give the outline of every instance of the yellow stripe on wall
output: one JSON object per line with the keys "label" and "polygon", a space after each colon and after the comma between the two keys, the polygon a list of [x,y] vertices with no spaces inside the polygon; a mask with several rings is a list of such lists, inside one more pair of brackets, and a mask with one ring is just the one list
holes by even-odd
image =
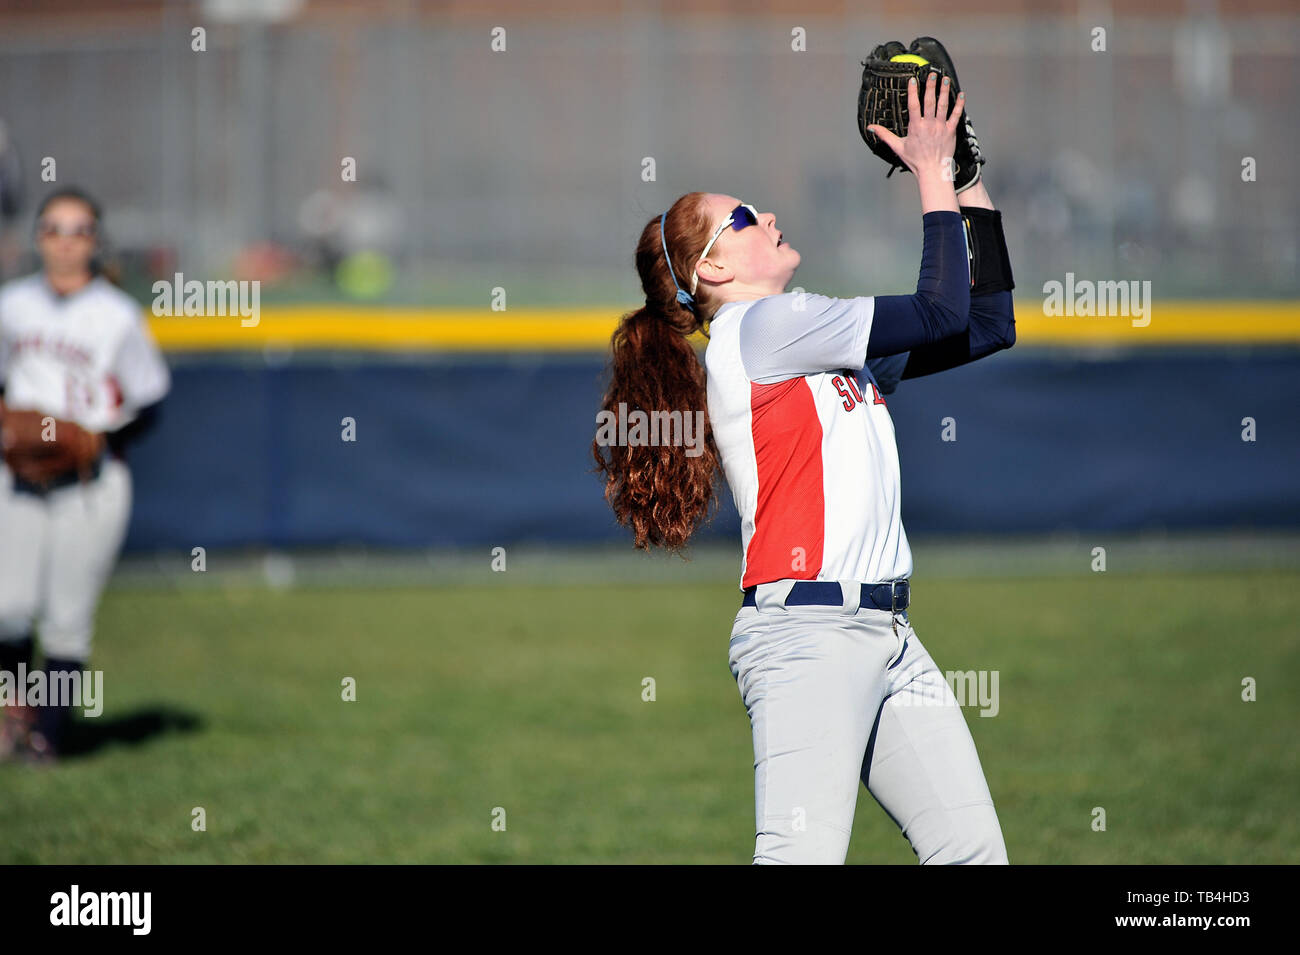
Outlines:
{"label": "yellow stripe on wall", "polygon": [[[261,349],[271,347],[395,351],[472,351],[604,350],[621,312],[618,306],[570,309],[529,309],[498,313],[485,309],[448,309],[295,305],[265,307],[255,325],[245,326],[235,317],[150,317],[150,326],[161,347],[169,351]],[[1044,316],[1041,301],[1027,300],[1015,305],[1018,344],[1128,346],[1229,343],[1300,343],[1300,303],[1283,301],[1200,301],[1157,303],[1151,308],[1149,324],[1136,328],[1129,317]]]}
{"label": "yellow stripe on wall", "polygon": [[262,309],[257,324],[245,327],[239,317],[150,317],[151,328],[160,346],[167,350],[256,349],[267,347],[326,348],[384,350],[583,350],[607,346],[619,313],[616,309],[552,310],[519,310],[504,314],[487,310],[310,306],[277,306]]}
{"label": "yellow stripe on wall", "polygon": [[1120,316],[1110,317],[1048,316],[1043,314],[1041,302],[1017,301],[1016,306],[1017,341],[1035,344],[1084,344],[1135,345],[1185,343],[1300,343],[1300,302],[1276,301],[1197,301],[1156,303],[1151,308],[1148,325],[1134,326],[1134,321],[1148,321]]}

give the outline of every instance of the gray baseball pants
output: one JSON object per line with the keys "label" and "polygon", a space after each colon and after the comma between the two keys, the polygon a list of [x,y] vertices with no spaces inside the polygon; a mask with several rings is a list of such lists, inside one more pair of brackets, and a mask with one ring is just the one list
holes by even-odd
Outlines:
{"label": "gray baseball pants", "polygon": [[913,630],[905,613],[857,607],[859,587],[845,586],[844,607],[785,606],[783,601],[793,581],[759,585],[756,607],[742,607],[736,618],[729,646],[729,662],[752,725],[755,775],[756,864],[844,864],[861,780],[909,841],[921,864],[1006,864],[1008,860],[1000,826],[972,738],[952,690]]}

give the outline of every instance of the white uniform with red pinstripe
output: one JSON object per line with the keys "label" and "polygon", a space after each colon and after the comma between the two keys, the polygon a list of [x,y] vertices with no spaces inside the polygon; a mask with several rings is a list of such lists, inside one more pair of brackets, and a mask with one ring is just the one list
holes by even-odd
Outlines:
{"label": "white uniform with red pinstripe", "polygon": [[[756,863],[842,863],[846,856],[860,779],[899,826],[922,863],[1006,863],[1006,849],[975,747],[954,695],[908,622],[907,614],[859,607],[860,584],[906,579],[912,572],[911,552],[901,522],[900,472],[893,426],[879,385],[865,365],[874,304],[873,298],[835,299],[803,292],[725,304],[713,317],[705,359],[710,421],[742,524],[742,588],[756,587],[757,607],[741,607],[732,632],[728,659],[751,720],[755,755]],[[842,607],[786,606],[784,600],[797,580],[839,581],[844,597]]]}
{"label": "white uniform with red pinstripe", "polygon": [[[114,431],[131,422],[140,409],[162,399],[171,384],[168,369],[150,335],[139,303],[100,276],[68,296],[57,296],[41,273],[11,282],[0,290],[0,383],[4,384],[6,404],[15,409],[37,410],[94,431]],[[0,463],[0,640],[22,638],[35,627],[47,656],[84,661],[90,654],[95,609],[125,535],[131,504],[131,478],[125,462],[108,456],[94,480],[52,490],[42,496],[14,491],[12,474]]]}

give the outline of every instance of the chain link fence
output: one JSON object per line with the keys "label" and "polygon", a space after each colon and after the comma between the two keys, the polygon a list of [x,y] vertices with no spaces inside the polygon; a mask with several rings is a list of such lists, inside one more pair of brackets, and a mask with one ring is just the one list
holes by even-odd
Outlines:
{"label": "chain link fence", "polygon": [[[202,4],[168,4],[149,14],[75,23],[0,19],[0,117],[20,164],[25,206],[8,223],[1,265],[8,276],[27,266],[32,206],[49,187],[40,174],[54,160],[59,184],[81,183],[103,198],[113,245],[137,281],[179,270],[206,277],[260,273],[270,294],[315,298],[334,294],[339,264],[364,251],[392,274],[370,290],[381,299],[434,305],[486,303],[491,287],[506,287],[515,303],[560,304],[627,302],[641,298],[631,260],[640,228],[679,194],[696,189],[732,193],[770,212],[805,259],[797,283],[832,295],[908,291],[914,283],[920,233],[915,185],[906,174],[889,178],[859,138],[854,117],[861,58],[880,40],[939,33],[953,54],[987,155],[986,182],[1004,212],[1020,293],[1031,296],[1067,272],[1089,278],[1151,280],[1156,297],[1294,297],[1300,222],[1290,173],[1298,147],[1294,106],[1300,14],[1198,3],[1135,17],[1103,4],[1080,11],[955,17],[907,13],[699,14],[641,4],[546,19],[520,3],[452,14],[404,2],[355,10],[307,4],[287,23],[218,22]],[[355,160],[356,181],[343,181],[346,160]],[[194,27],[203,27],[205,50],[195,51]]]}

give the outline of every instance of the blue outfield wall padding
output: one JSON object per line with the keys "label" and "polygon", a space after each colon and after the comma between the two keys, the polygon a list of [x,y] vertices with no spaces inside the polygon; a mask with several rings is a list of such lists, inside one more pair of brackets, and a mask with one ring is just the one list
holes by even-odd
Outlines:
{"label": "blue outfield wall padding", "polygon": [[[1246,355],[1174,352],[1102,360],[1010,352],[928,378],[903,382],[890,401],[902,466],[904,523],[913,532],[1035,533],[1062,530],[1136,531],[1151,528],[1268,528],[1300,524],[1300,353],[1288,350]],[[941,418],[955,418],[957,441],[941,441]],[[1243,420],[1249,416],[1256,422],[1256,441],[1243,441]]]}
{"label": "blue outfield wall padding", "polygon": [[[130,451],[136,495],[127,545],[130,549],[254,546],[471,546],[630,540],[606,508],[589,449],[604,376],[604,358],[597,355],[504,356],[413,359],[300,357],[285,365],[251,366],[218,356],[179,363],[158,426]],[[1101,359],[1023,350],[1009,352],[932,377],[904,382],[887,400],[896,429],[903,474],[903,519],[909,534],[1293,527],[1300,524],[1300,350],[1144,351]],[[738,520],[724,484],[719,514],[700,536],[738,541]],[[1241,440],[1245,417],[1256,419],[1257,441]],[[344,417],[355,419],[356,442],[342,441]],[[956,441],[943,441],[944,418],[954,418]]]}

